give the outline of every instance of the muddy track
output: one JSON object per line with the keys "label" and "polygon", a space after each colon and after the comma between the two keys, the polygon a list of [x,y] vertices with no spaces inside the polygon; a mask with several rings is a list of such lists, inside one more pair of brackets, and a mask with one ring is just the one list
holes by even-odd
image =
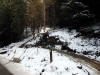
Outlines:
{"label": "muddy track", "polygon": [[72,52],[69,52],[56,49],[52,49],[52,50],[62,54],[69,57],[73,58],[74,61],[81,63],[89,67],[91,66],[92,67],[96,70],[97,70],[97,71],[99,74],[97,75],[100,75],[100,67],[100,62],[98,62],[94,60],[88,58],[84,56],[78,55]]}

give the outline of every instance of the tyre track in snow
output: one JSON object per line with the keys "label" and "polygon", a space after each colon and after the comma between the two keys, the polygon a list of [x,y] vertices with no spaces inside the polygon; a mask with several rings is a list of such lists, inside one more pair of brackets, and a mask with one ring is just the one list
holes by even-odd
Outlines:
{"label": "tyre track in snow", "polygon": [[88,58],[84,56],[75,54],[76,53],[64,51],[56,49],[52,49],[52,50],[64,55],[68,57],[73,60],[73,61],[78,62],[86,66],[91,69],[95,72],[95,75],[100,75],[100,62],[98,62],[94,60]]}

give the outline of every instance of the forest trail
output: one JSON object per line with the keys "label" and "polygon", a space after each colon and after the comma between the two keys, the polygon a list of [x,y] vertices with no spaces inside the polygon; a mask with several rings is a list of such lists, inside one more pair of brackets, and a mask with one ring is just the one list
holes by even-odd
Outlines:
{"label": "forest trail", "polygon": [[[90,59],[84,56],[76,54],[72,52],[67,52],[67,50],[63,50],[65,51],[61,50],[53,49],[52,50],[57,52],[61,54],[66,56],[72,60],[76,62],[78,62],[86,66],[94,71],[96,75],[100,75],[100,62],[98,62],[92,59]],[[43,33],[43,30],[42,31]],[[40,34],[41,34],[41,33],[40,32]],[[24,45],[25,45],[25,44],[24,43]],[[34,45],[34,47],[35,47],[35,46]]]}
{"label": "forest trail", "polygon": [[[61,51],[62,50],[53,49],[53,51],[55,51],[61,54],[66,56],[72,60],[72,61],[77,62],[86,66],[89,68],[93,71],[94,71],[95,75],[100,75],[100,66],[99,68],[100,64],[99,62],[96,62],[86,57],[75,54],[74,53]],[[9,71],[0,64],[0,75],[12,75]],[[90,75],[88,71],[87,70],[88,74],[89,75]]]}
{"label": "forest trail", "polygon": [[100,62],[98,62],[94,60],[93,60],[81,55],[78,55],[72,52],[63,51],[55,49],[52,50],[55,51],[64,55],[68,57],[73,60],[73,61],[78,62],[82,64],[83,64],[91,69],[93,69],[95,71],[96,75],[100,75]]}
{"label": "forest trail", "polygon": [[[100,73],[100,62],[93,59],[91,59],[82,55],[75,54],[74,52],[67,52],[67,50],[62,50],[54,49],[50,48],[54,51],[58,51],[57,52],[62,54],[70,58],[74,61],[81,63],[89,67],[94,69],[95,71],[96,69],[98,74],[96,75],[99,75]],[[51,30],[53,33],[53,30],[52,29],[48,29]],[[43,30],[42,29],[42,31],[43,31]]]}
{"label": "forest trail", "polygon": [[[53,56],[55,53],[55,51],[60,54],[61,54],[61,57],[65,56],[65,57],[64,61],[67,57],[69,60],[70,61],[71,61],[80,65],[77,65],[79,66],[75,65],[76,66],[78,66],[75,68],[79,68],[78,69],[83,71],[87,73],[87,75],[92,75],[91,71],[94,73],[92,74],[95,75],[100,75],[100,69],[99,65],[100,67],[100,62],[96,62],[96,61],[80,55],[78,55],[72,52],[68,52],[66,48],[66,50],[57,49],[49,47],[51,48],[49,49],[48,47],[49,51],[48,49],[48,54],[50,49],[51,51],[52,48],[53,52]],[[23,57],[29,57],[28,60],[29,61],[33,60],[33,63],[30,65],[34,64],[32,65],[35,66],[33,65],[37,63],[34,63],[34,59],[35,59],[37,58],[34,58],[34,55],[33,57],[29,55],[31,55],[32,52],[33,54],[32,55],[35,53],[37,57],[37,53],[39,56],[40,55],[42,55],[40,54],[38,54],[39,53],[40,53],[38,48],[39,48],[39,46],[35,46],[37,42],[38,43],[40,41],[39,37],[41,36],[37,36],[37,39],[33,39],[32,41],[32,38],[28,39],[30,38],[27,39],[22,42],[17,43],[17,46],[15,42],[15,46],[14,44],[10,46],[9,46],[8,50],[10,47],[9,53],[8,51],[9,57],[8,56],[7,54],[6,54],[9,59],[10,55],[12,57],[14,55],[15,57],[15,55],[21,59],[20,56],[21,55],[23,54],[25,56],[22,56],[22,61],[24,64],[25,66],[25,61],[23,61]],[[42,54],[44,54],[45,52],[45,48],[43,48],[43,53]],[[41,33],[38,35],[43,35]],[[84,66],[86,66],[85,70],[84,67]],[[13,52],[15,54],[12,55]],[[72,62],[72,64],[70,63],[72,66],[73,64]],[[34,67],[31,68],[36,69]],[[27,56],[28,53],[29,56]],[[66,60],[65,64],[67,62]],[[33,50],[34,48],[34,52]],[[48,55],[49,58],[49,54]],[[39,63],[41,63],[40,61]],[[90,71],[88,70],[92,70]],[[1,73],[0,75],[2,75]],[[83,75],[85,75],[84,73]],[[58,56],[59,58],[59,55]]]}

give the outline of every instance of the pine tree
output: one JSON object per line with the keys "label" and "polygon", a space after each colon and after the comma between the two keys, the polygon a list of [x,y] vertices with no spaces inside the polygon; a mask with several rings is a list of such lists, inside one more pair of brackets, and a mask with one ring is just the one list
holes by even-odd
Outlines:
{"label": "pine tree", "polygon": [[22,34],[24,29],[25,21],[26,6],[26,5],[24,1],[22,0],[0,0],[0,41],[1,45],[5,45],[9,43],[14,42],[17,40],[21,39],[22,38]]}
{"label": "pine tree", "polygon": [[88,25],[92,22],[93,22],[95,16],[92,14],[91,13],[87,5],[86,5],[82,2],[77,1],[79,0],[58,0],[56,6],[56,13],[58,16],[57,17],[59,21],[58,21],[57,25],[61,27],[72,27],[73,28],[74,27],[75,28]]}
{"label": "pine tree", "polygon": [[28,26],[32,26],[31,27],[33,34],[34,35],[36,28],[38,31],[41,24],[42,26],[42,4],[40,0],[27,0],[27,12],[28,22]]}

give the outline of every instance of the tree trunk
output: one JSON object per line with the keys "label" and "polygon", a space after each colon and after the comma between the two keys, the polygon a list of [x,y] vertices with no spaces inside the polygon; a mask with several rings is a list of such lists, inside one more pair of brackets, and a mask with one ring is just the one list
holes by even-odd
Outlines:
{"label": "tree trunk", "polygon": [[46,23],[46,11],[45,0],[43,0],[43,19],[44,31],[45,33]]}

